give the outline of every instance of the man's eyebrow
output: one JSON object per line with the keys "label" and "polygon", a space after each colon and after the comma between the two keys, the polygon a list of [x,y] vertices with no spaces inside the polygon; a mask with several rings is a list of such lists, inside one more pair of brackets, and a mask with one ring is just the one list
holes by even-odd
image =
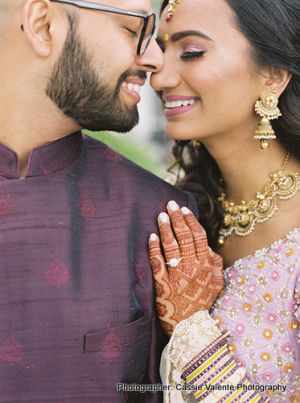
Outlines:
{"label": "man's eyebrow", "polygon": [[204,33],[202,31],[194,30],[186,30],[188,31],[183,31],[175,33],[170,36],[171,41],[175,42],[180,40],[186,37],[191,36],[197,36],[202,38],[203,39],[207,40],[212,41],[212,39]]}
{"label": "man's eyebrow", "polygon": [[147,15],[152,13],[148,11],[147,11],[144,9],[131,9],[133,10],[128,10],[128,11],[139,14],[143,14]]}

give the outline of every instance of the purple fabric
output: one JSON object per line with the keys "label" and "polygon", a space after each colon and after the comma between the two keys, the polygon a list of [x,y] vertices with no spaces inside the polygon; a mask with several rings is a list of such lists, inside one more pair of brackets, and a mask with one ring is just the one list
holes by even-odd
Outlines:
{"label": "purple fabric", "polygon": [[161,351],[167,340],[155,315],[153,281],[147,253],[147,238],[151,232],[156,231],[156,217],[170,199],[175,199],[182,205],[194,204],[189,197],[120,156],[101,143],[76,133],[63,139],[50,143],[33,151],[28,164],[28,175],[24,180],[18,179],[18,165],[16,155],[5,147],[0,146],[0,402],[53,402],[57,403],[116,402],[161,402],[161,393],[149,394],[119,393],[116,389],[116,383],[159,383],[158,369]]}

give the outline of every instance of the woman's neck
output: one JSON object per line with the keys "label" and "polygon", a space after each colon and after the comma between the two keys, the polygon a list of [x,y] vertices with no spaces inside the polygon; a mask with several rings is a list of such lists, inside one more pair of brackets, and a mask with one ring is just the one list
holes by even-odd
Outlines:
{"label": "woman's neck", "polygon": [[[261,151],[259,142],[251,139],[248,143],[239,144],[226,148],[223,141],[222,147],[213,147],[207,146],[209,151],[216,161],[221,171],[224,182],[225,191],[228,200],[239,203],[243,200],[250,200],[254,198],[257,192],[262,191],[264,185],[270,181],[270,173],[278,171],[282,166],[286,153],[283,147],[276,141],[271,142],[269,149]],[[287,170],[295,169],[300,171],[300,163],[292,159],[288,162]]]}

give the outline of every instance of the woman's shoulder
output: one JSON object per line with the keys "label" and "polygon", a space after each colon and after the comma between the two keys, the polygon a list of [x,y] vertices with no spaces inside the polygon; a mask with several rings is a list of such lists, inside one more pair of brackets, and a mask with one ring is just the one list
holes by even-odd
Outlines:
{"label": "woman's shoulder", "polygon": [[234,263],[227,268],[233,267],[242,266],[241,265],[254,263],[263,259],[270,260],[276,262],[284,262],[289,260],[289,258],[293,257],[293,260],[299,260],[300,265],[300,227],[296,227],[288,231],[285,235],[269,244],[270,245],[260,248],[256,249],[254,252],[244,256],[234,261]]}

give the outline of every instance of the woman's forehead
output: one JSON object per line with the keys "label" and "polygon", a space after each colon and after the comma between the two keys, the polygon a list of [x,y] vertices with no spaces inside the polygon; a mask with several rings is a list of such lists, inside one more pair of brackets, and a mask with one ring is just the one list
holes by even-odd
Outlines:
{"label": "woman's forehead", "polygon": [[168,5],[163,11],[159,26],[159,36],[163,35],[165,32],[170,33],[183,30],[190,30],[195,29],[205,32],[207,36],[212,37],[219,31],[221,35],[226,28],[233,28],[234,24],[233,12],[225,0],[181,0],[174,10],[174,14],[170,20],[168,20]]}
{"label": "woman's forehead", "polygon": [[191,24],[196,20],[214,24],[217,21],[232,21],[233,13],[227,2],[224,0],[182,0],[172,8],[171,12],[173,15],[171,19],[168,19],[170,7],[167,5],[163,11],[161,16],[161,20],[160,25],[169,26],[176,24],[176,21],[184,22],[188,22]]}

